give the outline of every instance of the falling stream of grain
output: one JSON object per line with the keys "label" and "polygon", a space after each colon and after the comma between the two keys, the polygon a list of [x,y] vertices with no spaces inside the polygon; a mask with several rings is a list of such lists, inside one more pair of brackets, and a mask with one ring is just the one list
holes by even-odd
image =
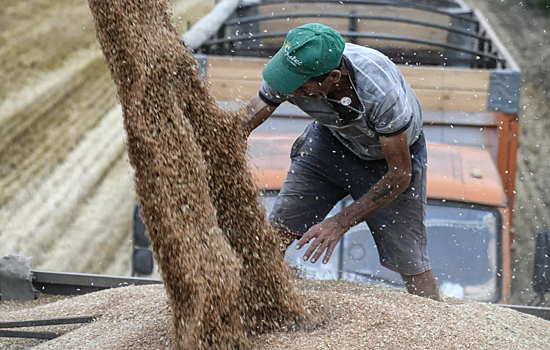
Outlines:
{"label": "falling stream of grain", "polygon": [[163,279],[173,314],[173,331],[176,349],[223,349],[248,348],[248,336],[270,330],[316,322],[305,309],[291,281],[290,272],[278,250],[278,238],[266,221],[264,210],[257,201],[258,192],[247,164],[246,145],[240,126],[244,113],[228,113],[221,110],[202,79],[196,61],[181,41],[181,36],[171,21],[167,3],[163,1],[126,0],[114,2],[89,0],[99,41],[114,80],[122,107],[129,159],[135,171],[135,187],[142,214]]}

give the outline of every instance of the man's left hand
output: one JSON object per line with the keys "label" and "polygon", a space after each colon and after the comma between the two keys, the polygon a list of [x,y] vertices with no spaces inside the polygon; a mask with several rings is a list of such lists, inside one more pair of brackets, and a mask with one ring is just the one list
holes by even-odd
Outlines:
{"label": "man's left hand", "polygon": [[310,245],[303,258],[306,262],[317,248],[315,255],[311,258],[311,262],[314,263],[319,259],[326,249],[326,253],[322,264],[327,264],[333,252],[333,251],[340,239],[347,231],[340,223],[336,217],[331,217],[310,228],[297,244],[296,249],[301,249],[302,246],[308,243],[313,239],[315,239]]}

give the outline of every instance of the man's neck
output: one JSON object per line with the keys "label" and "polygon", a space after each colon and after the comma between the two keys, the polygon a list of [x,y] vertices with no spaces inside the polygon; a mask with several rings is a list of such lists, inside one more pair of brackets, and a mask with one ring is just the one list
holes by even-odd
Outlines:
{"label": "man's neck", "polygon": [[345,96],[351,97],[353,94],[352,90],[351,85],[349,73],[344,62],[341,73],[341,77],[338,83],[333,84],[329,90],[328,97],[332,96],[339,99]]}

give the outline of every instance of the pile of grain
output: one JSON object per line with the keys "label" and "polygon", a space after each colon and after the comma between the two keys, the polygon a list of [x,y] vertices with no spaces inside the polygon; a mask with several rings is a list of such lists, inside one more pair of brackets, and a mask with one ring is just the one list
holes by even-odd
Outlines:
{"label": "pile of grain", "polygon": [[135,172],[135,187],[142,214],[165,285],[173,316],[175,346],[180,349],[214,348],[219,349],[247,348],[247,335],[304,323],[310,318],[291,282],[290,273],[279,252],[276,233],[267,225],[264,211],[257,202],[258,193],[247,165],[246,148],[240,126],[244,113],[225,113],[217,105],[200,76],[196,61],[181,42],[165,1],[126,0],[122,1],[107,1],[89,0],[99,41],[118,90],[118,96],[122,106],[129,158]]}
{"label": "pile of grain", "polygon": [[[328,324],[312,331],[287,332],[281,331],[252,337],[253,349],[262,350],[297,350],[330,349],[354,350],[375,349],[548,349],[550,342],[550,322],[539,318],[496,306],[448,298],[438,302],[408,294],[404,290],[342,281],[302,281],[296,282],[310,308],[329,301],[331,306],[331,319]],[[3,313],[0,320],[92,315],[103,314],[96,322],[83,326],[52,341],[22,340],[15,341],[0,340],[0,348],[10,350],[26,348],[37,344],[36,349],[78,349],[85,350],[108,349],[112,350],[129,349],[168,349],[174,341],[169,331],[171,313],[163,287],[158,286],[128,287],[99,292],[29,309]],[[53,326],[42,330],[54,331],[60,329]]]}

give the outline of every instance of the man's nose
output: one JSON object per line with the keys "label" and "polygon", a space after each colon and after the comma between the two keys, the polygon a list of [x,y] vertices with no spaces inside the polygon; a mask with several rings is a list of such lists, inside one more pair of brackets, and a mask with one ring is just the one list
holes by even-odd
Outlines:
{"label": "man's nose", "polygon": [[304,94],[303,90],[300,88],[298,89],[297,89],[292,92],[293,96],[298,98],[303,96]]}

